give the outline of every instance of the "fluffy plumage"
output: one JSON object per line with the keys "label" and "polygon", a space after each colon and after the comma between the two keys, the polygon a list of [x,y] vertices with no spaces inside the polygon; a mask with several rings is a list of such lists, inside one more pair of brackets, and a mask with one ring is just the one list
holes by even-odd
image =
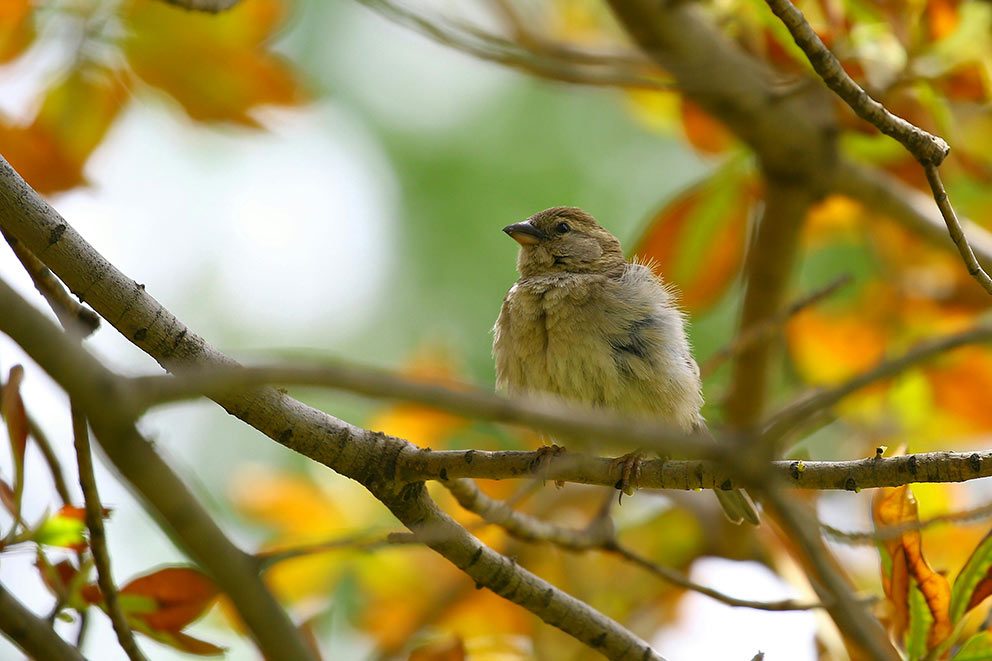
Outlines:
{"label": "fluffy plumage", "polygon": [[[659,418],[688,432],[706,426],[700,412],[703,402],[699,372],[685,333],[685,321],[668,286],[646,265],[625,260],[619,241],[584,211],[571,207],[555,207],[538,213],[527,220],[503,229],[522,246],[517,260],[520,277],[506,295],[494,329],[494,350],[498,389],[513,394],[549,393],[564,399],[631,414]],[[742,492],[716,492],[731,519],[756,521],[756,515]]]}

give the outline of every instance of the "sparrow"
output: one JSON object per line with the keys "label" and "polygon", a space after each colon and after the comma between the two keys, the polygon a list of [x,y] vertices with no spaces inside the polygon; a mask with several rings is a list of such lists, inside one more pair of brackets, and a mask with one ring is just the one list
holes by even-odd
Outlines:
{"label": "sparrow", "polygon": [[[582,209],[572,207],[552,207],[502,229],[520,245],[517,263],[519,278],[506,294],[493,332],[497,390],[512,395],[546,395],[622,414],[653,417],[689,433],[706,429],[700,375],[685,330],[686,317],[678,306],[674,291],[647,264],[626,260],[619,240]],[[713,491],[731,522],[758,524],[758,515],[748,495],[739,489]],[[639,460],[639,451],[619,459],[626,462],[619,488],[626,492]]]}

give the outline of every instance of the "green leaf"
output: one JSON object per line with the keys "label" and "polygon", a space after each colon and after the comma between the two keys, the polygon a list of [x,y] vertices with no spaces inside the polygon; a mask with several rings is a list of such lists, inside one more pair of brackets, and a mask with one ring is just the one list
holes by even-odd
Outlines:
{"label": "green leaf", "polygon": [[78,547],[86,543],[84,535],[85,523],[75,518],[58,514],[48,518],[32,532],[31,539],[37,543],[43,545],[71,548]]}
{"label": "green leaf", "polygon": [[951,658],[955,661],[992,661],[992,634],[986,630],[973,636],[963,643],[956,654]]}
{"label": "green leaf", "polygon": [[977,546],[965,564],[955,580],[952,590],[950,609],[951,621],[956,623],[972,608],[976,606],[992,592],[992,578],[989,574],[992,567],[992,531]]}
{"label": "green leaf", "polygon": [[926,600],[915,580],[911,580],[909,596],[909,626],[905,639],[905,647],[908,658],[912,661],[924,658],[928,653],[927,638],[934,621]]}

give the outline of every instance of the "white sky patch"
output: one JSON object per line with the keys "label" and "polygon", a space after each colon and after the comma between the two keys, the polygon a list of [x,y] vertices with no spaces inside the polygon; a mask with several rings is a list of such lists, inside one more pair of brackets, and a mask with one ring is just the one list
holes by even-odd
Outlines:
{"label": "white sky patch", "polygon": [[[744,608],[734,608],[699,594],[687,593],[680,603],[678,622],[652,640],[653,648],[670,661],[693,661],[701,659],[750,659],[759,651],[764,651],[766,661],[812,661],[816,659],[814,640],[816,625],[815,615],[810,612],[770,612]],[[691,574],[692,580],[715,588],[729,595],[739,598],[770,601],[797,597],[795,590],[762,565],[715,558],[704,558],[694,563]]]}
{"label": "white sky patch", "polygon": [[392,261],[388,229],[395,215],[396,186],[388,161],[357,121],[325,105],[302,110],[265,113],[269,131],[199,127],[140,103],[134,103],[86,168],[92,186],[60,196],[54,205],[106,257],[194,327],[205,327],[224,319],[236,328],[240,339],[255,345],[278,342],[280,346],[323,345],[358,328],[384,280],[385,270]]}

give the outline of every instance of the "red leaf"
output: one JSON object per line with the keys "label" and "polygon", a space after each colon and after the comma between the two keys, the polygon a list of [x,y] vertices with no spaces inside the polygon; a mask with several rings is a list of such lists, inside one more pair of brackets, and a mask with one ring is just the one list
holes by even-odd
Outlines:
{"label": "red leaf", "polygon": [[177,632],[201,616],[213,602],[219,592],[212,580],[194,567],[167,567],[133,580],[119,590],[121,594],[144,597],[151,600],[155,605],[154,609],[148,612],[129,612],[129,617],[140,619],[153,630],[172,632]]}
{"label": "red leaf", "polygon": [[633,251],[641,259],[657,261],[666,279],[681,291],[681,304],[694,314],[716,303],[734,280],[741,266],[750,208],[756,197],[756,187],[749,173],[737,166],[723,170],[680,195],[655,214]]}

